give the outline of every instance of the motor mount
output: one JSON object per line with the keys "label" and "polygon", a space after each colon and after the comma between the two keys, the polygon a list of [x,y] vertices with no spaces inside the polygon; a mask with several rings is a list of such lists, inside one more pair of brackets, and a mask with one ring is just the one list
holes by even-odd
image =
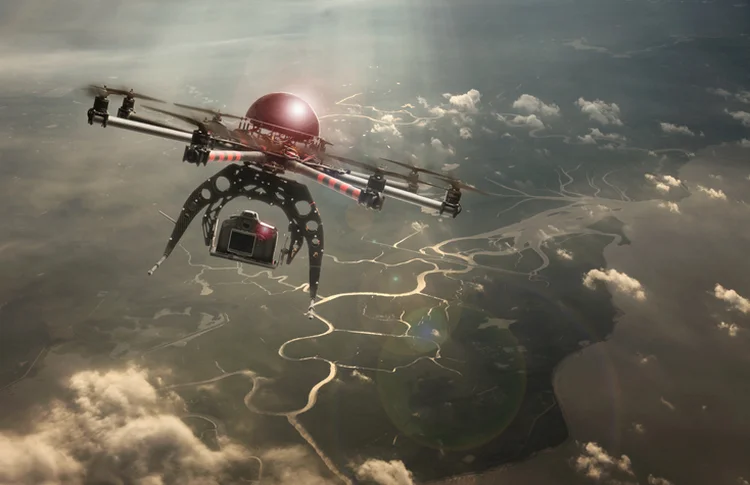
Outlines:
{"label": "motor mount", "polygon": [[385,198],[383,192],[386,186],[386,180],[382,173],[375,173],[368,178],[368,182],[366,188],[362,191],[358,200],[359,205],[363,205],[369,209],[378,210],[378,211],[382,209]]}
{"label": "motor mount", "polygon": [[457,187],[452,187],[447,190],[440,212],[441,216],[446,211],[452,214],[454,219],[460,213],[462,209],[460,204],[461,196],[461,192]]}

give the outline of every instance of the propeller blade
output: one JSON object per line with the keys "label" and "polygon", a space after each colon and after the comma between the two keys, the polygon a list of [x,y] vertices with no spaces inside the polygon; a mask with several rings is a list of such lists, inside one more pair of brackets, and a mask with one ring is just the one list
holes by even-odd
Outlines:
{"label": "propeller blade", "polygon": [[443,174],[430,170],[411,164],[403,162],[396,161],[391,159],[381,157],[382,160],[407,168],[415,172],[419,172],[428,174],[432,175],[443,176]]}
{"label": "propeller blade", "polygon": [[481,190],[456,178],[434,171],[422,168],[409,163],[401,162],[385,158],[381,158],[386,161],[410,169],[415,172],[425,173],[449,183],[454,189],[462,189],[482,194],[483,195],[489,195],[488,193]]}
{"label": "propeller blade", "polygon": [[244,119],[244,117],[220,112],[221,111],[208,108],[194,106],[183,104],[177,103],[173,103],[175,106],[196,111],[200,112],[214,116],[219,116],[224,118],[235,119],[239,120]]}
{"label": "propeller blade", "polygon": [[135,98],[162,103],[166,103],[166,101],[140,93],[135,92],[131,89],[121,88],[115,88],[104,85],[100,86],[91,84],[83,88],[90,96],[105,96],[111,94],[126,96],[130,95]]}
{"label": "propeller blade", "polygon": [[355,160],[344,157],[329,154],[325,154],[325,156],[346,164],[347,164],[369,171],[373,173],[380,173],[384,175],[398,178],[409,181],[408,175],[403,174],[382,169],[378,166]]}
{"label": "propeller blade", "polygon": [[456,178],[445,175],[439,174],[441,175],[433,175],[433,176],[442,180],[451,185],[454,189],[465,190],[471,191],[477,193],[484,195],[490,195],[490,194],[470,184],[464,182]]}
{"label": "propeller blade", "polygon": [[208,130],[204,122],[194,117],[188,115],[177,113],[171,111],[158,108],[150,106],[144,105],[143,107],[149,110],[153,111],[170,116],[185,122],[193,125],[197,127],[203,131],[208,132]]}

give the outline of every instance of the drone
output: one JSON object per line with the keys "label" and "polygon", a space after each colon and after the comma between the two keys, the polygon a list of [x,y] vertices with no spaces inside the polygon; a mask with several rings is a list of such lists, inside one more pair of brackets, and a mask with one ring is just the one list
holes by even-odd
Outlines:
{"label": "drone", "polygon": [[[136,99],[161,104],[168,102],[131,90],[89,84],[85,89],[94,99],[93,106],[87,112],[88,123],[109,126],[185,143],[182,161],[198,166],[221,161],[228,164],[197,187],[187,198],[178,217],[174,219],[162,213],[173,222],[173,230],[162,256],[148,272],[151,276],[170,255],[195,217],[205,209],[202,222],[204,240],[211,256],[272,269],[292,262],[305,242],[309,253],[309,319],[316,301],[324,250],[324,232],[320,213],[307,186],[286,176],[292,174],[314,181],[370,210],[380,211],[387,197],[429,209],[440,215],[446,214],[455,218],[462,210],[460,202],[463,190],[486,194],[473,186],[453,177],[412,164],[384,158],[379,160],[409,170],[408,174],[388,170],[381,165],[326,153],[329,142],[320,137],[320,122],[314,110],[306,101],[291,93],[275,92],[259,97],[242,117],[209,108],[172,103],[179,111],[144,105],[144,109],[165,115],[193,126],[193,131],[137,114],[135,110]],[[279,247],[279,229],[262,221],[255,211],[244,211],[220,222],[220,213],[229,201],[242,197],[282,208],[289,222],[287,238]],[[436,200],[417,193],[424,185],[445,190],[444,200]],[[110,95],[123,96],[115,117],[108,113]],[[443,184],[421,181],[420,174],[431,176]],[[337,166],[331,161],[357,168],[359,172]],[[226,125],[224,119],[235,121],[236,127]]]}

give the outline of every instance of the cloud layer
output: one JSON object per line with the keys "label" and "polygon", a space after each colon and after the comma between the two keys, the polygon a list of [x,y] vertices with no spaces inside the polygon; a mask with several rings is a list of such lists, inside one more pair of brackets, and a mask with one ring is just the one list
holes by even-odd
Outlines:
{"label": "cloud layer", "polygon": [[[257,479],[257,459],[263,459],[263,483],[270,485],[332,485],[331,481],[318,473],[317,457],[304,447],[276,448],[264,451],[256,459],[248,450],[225,437],[218,436],[219,451],[209,449],[177,415],[186,411],[185,405],[178,395],[160,393],[149,381],[145,371],[132,368],[124,371],[95,372],[87,371],[76,373],[67,381],[69,399],[54,401],[33,425],[33,429],[27,434],[0,433],[0,485],[81,485],[93,483],[146,485],[217,485],[236,482],[239,478],[249,481]],[[401,461],[384,461],[370,459],[355,468],[355,475],[381,485],[413,485],[412,476]]]}

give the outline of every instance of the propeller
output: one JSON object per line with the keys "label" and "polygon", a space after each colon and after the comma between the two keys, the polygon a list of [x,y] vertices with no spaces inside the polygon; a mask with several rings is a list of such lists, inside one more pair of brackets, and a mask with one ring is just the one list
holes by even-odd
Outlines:
{"label": "propeller", "polygon": [[198,118],[183,114],[177,113],[163,109],[145,105],[143,107],[149,110],[153,111],[170,116],[185,122],[193,125],[197,127],[202,131],[207,133],[209,130],[206,125],[204,121],[199,120]]}
{"label": "propeller", "polygon": [[351,165],[362,169],[371,172],[394,177],[406,180],[407,176],[403,174],[382,169],[381,167],[371,164],[335,155],[330,154],[326,154],[325,156],[343,163]]}
{"label": "propeller", "polygon": [[195,126],[201,131],[205,133],[210,133],[213,139],[221,143],[227,144],[238,149],[245,149],[262,151],[259,148],[237,141],[226,138],[232,136],[230,131],[218,122],[214,122],[223,128],[224,128],[225,133],[221,134],[222,136],[217,136],[214,130],[210,129],[207,123],[212,123],[209,121],[202,121],[192,116],[184,114],[177,113],[167,110],[145,105],[143,107],[149,110],[170,116]]}
{"label": "propeller", "polygon": [[217,117],[241,120],[245,117],[229,114],[223,113],[219,110],[215,110],[208,108],[200,107],[177,103],[173,103],[175,106],[196,111],[212,115],[213,117]]}
{"label": "propeller", "polygon": [[[372,164],[330,154],[326,154],[325,156],[344,163],[349,164],[374,173],[378,173],[397,178],[410,182],[412,181],[409,175],[385,170],[378,166]],[[419,184],[421,184],[438,188],[444,188],[442,187],[428,182],[418,181]]]}
{"label": "propeller", "polygon": [[448,176],[448,175],[427,169],[411,164],[397,161],[385,158],[381,158],[383,160],[409,169],[416,173],[425,173],[437,178],[449,184],[453,189],[460,190],[462,189],[482,194],[483,195],[489,195],[488,193],[481,190],[454,177]]}
{"label": "propeller", "polygon": [[105,85],[101,86],[92,84],[83,88],[90,96],[105,96],[112,94],[125,96],[162,103],[166,103],[166,101],[139,93],[135,92],[131,89],[109,87]]}

